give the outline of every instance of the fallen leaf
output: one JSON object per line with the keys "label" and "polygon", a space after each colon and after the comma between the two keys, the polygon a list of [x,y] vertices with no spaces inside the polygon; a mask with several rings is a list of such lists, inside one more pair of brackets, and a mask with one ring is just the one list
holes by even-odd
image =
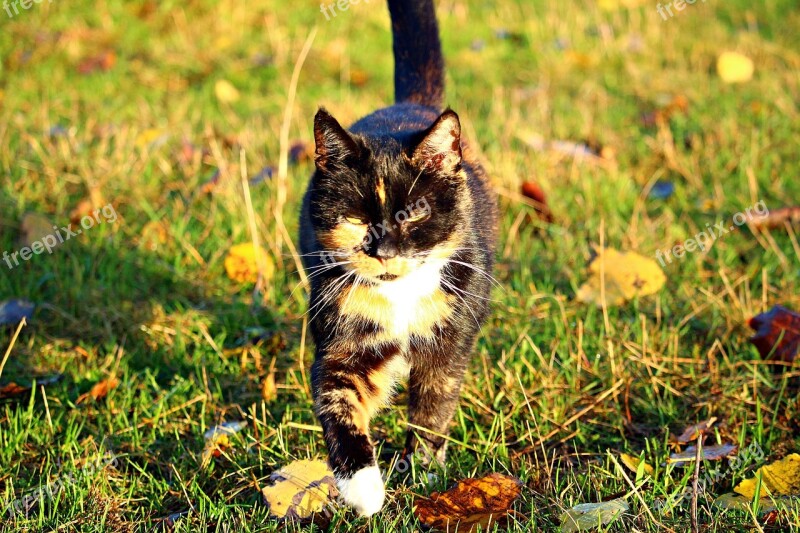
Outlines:
{"label": "fallen leaf", "polygon": [[761,229],[779,229],[783,228],[788,224],[800,225],[800,206],[790,206],[772,210],[763,215],[756,215],[748,221],[748,225],[754,228]]}
{"label": "fallen leaf", "polygon": [[242,421],[236,421],[234,422],[226,422],[215,426],[211,428],[204,433],[205,445],[201,457],[201,468],[205,468],[213,457],[219,457],[224,449],[230,445],[229,437],[247,427],[247,423]]}
{"label": "fallen leaf", "polygon": [[629,505],[622,499],[616,499],[604,502],[579,504],[575,506],[561,515],[560,519],[561,523],[561,531],[564,533],[589,530],[610,523],[629,510]]}
{"label": "fallen leaf", "polygon": [[[8,399],[29,392],[33,387],[33,383],[26,386],[21,386],[14,382],[9,382],[9,383],[0,387],[0,399]],[[40,387],[48,386],[61,380],[63,376],[62,374],[36,380],[36,385]]]}
{"label": "fallen leaf", "polygon": [[756,347],[763,358],[768,359],[789,362],[793,362],[800,351],[800,315],[782,306],[774,306],[769,312],[758,315],[749,320],[749,326],[757,332],[749,339]]}
{"label": "fallen leaf", "polygon": [[0,326],[9,325],[16,325],[20,323],[24,317],[27,321],[32,317],[35,305],[29,301],[18,299],[10,299],[0,302]]}
{"label": "fallen leaf", "polygon": [[110,391],[116,388],[119,384],[119,380],[114,377],[109,378],[99,382],[94,385],[89,392],[80,395],[76,401],[76,405],[81,403],[90,398],[95,401],[99,400],[107,396]]}
{"label": "fallen leaf", "polygon": [[800,496],[800,455],[793,453],[784,458],[769,465],[763,466],[756,471],[753,478],[741,481],[734,489],[735,492],[747,498],[754,499],[760,481],[760,496]]}
{"label": "fallen leaf", "polygon": [[[748,511],[753,503],[753,499],[734,493],[725,493],[714,500],[713,505],[719,508],[731,510]],[[780,503],[788,506],[799,501],[797,498],[787,497],[772,498],[764,497],[759,500],[759,513],[770,513],[774,511]]]}
{"label": "fallen leaf", "polygon": [[215,83],[214,89],[216,97],[221,103],[228,104],[238,101],[240,97],[239,91],[235,88],[231,82],[221,79]]}
{"label": "fallen leaf", "polygon": [[576,296],[579,301],[601,305],[604,299],[610,305],[619,305],[632,298],[654,294],[662,288],[666,281],[664,273],[653,259],[647,258],[633,252],[620,252],[611,248],[600,249],[596,248],[596,256],[589,265],[588,269],[590,277],[579,289]]}
{"label": "fallen leaf", "polygon": [[263,267],[263,275],[267,280],[271,279],[274,272],[274,266],[267,252],[262,248],[256,249],[251,242],[232,246],[224,261],[224,265],[227,275],[231,280],[243,283],[254,283],[258,281],[259,271],[259,264]]}
{"label": "fallen leaf", "polygon": [[534,202],[534,208],[539,218],[547,222],[552,222],[553,220],[552,212],[547,204],[544,192],[539,185],[533,182],[524,182],[521,187],[521,191],[524,196],[530,199]]}
{"label": "fallen leaf", "polygon": [[623,453],[619,455],[621,462],[631,471],[638,474],[641,465],[645,474],[652,475],[654,471],[653,467],[638,457]]}
{"label": "fallen leaf", "polygon": [[26,213],[22,218],[20,225],[19,242],[20,246],[25,247],[31,247],[34,242],[40,241],[45,237],[51,235],[55,232],[54,225],[48,218],[43,215],[36,213]]}
{"label": "fallen leaf", "polygon": [[754,71],[754,63],[750,58],[742,54],[735,52],[724,52],[719,57],[717,61],[717,72],[723,82],[730,84],[747,82],[752,79]]}
{"label": "fallen leaf", "polygon": [[[714,461],[720,460],[731,456],[737,452],[738,446],[731,444],[724,444],[720,445],[703,446],[701,452],[701,460]],[[691,462],[696,460],[697,454],[697,450],[696,446],[690,446],[685,451],[678,453],[670,454],[669,462]]]}
{"label": "fallen leaf", "polygon": [[150,128],[145,130],[138,134],[134,143],[138,148],[145,149],[145,148],[154,149],[163,145],[170,139],[170,134],[165,132],[162,130],[154,128]]}
{"label": "fallen leaf", "polygon": [[86,58],[78,65],[77,69],[79,73],[85,75],[100,71],[103,72],[110,70],[116,63],[116,55],[114,51],[106,51],[97,55]]}
{"label": "fallen leaf", "polygon": [[606,11],[610,11],[617,10],[623,8],[632,9],[640,6],[644,4],[646,0],[598,0],[598,5],[602,10]]}
{"label": "fallen leaf", "polygon": [[717,420],[716,416],[711,418],[703,422],[692,425],[686,428],[680,436],[674,438],[673,442],[680,444],[685,444],[696,441],[699,436],[708,432]]}
{"label": "fallen leaf", "polygon": [[264,401],[268,403],[274,401],[277,397],[277,390],[275,380],[275,376],[274,372],[270,372],[264,379],[262,383],[261,392],[262,397]]}
{"label": "fallen leaf", "polygon": [[458,482],[456,486],[442,493],[435,492],[428,498],[420,498],[415,501],[413,513],[425,527],[448,531],[472,532],[479,526],[486,531],[490,524],[504,519],[513,503],[521,493],[521,481],[513,477],[495,473],[480,478],[469,478]]}
{"label": "fallen leaf", "polygon": [[279,519],[286,519],[303,520],[320,511],[333,502],[338,495],[335,478],[329,467],[324,461],[316,460],[300,460],[292,463],[271,474],[270,479],[272,485],[262,488],[262,494],[269,508],[270,515]]}

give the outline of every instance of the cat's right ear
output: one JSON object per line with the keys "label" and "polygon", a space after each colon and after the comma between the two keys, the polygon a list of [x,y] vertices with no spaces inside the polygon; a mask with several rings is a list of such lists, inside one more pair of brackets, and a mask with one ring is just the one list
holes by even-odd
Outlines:
{"label": "cat's right ear", "polygon": [[329,171],[338,166],[342,166],[349,158],[356,157],[359,151],[358,146],[354,140],[332,115],[327,112],[324,108],[320,108],[315,116],[314,125],[314,133],[316,148],[315,164],[320,171]]}

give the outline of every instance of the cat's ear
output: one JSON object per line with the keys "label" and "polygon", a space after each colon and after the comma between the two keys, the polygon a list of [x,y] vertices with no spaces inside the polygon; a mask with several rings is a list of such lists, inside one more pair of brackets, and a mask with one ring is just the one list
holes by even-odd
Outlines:
{"label": "cat's ear", "polygon": [[439,172],[452,174],[458,171],[462,160],[461,143],[461,130],[459,117],[454,111],[448,109],[443,112],[429,129],[424,132],[421,139],[413,150],[412,163],[419,167],[427,167]]}
{"label": "cat's ear", "polygon": [[327,112],[324,108],[320,108],[315,116],[314,125],[314,133],[316,148],[316,154],[315,161],[317,168],[323,171],[331,169],[344,163],[348,158],[357,156],[359,149],[354,140],[332,115]]}

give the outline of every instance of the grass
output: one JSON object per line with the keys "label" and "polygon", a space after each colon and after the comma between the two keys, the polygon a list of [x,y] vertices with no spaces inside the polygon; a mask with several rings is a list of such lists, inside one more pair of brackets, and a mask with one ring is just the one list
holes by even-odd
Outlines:
{"label": "grass", "polygon": [[[63,486],[23,515],[0,515],[3,531],[151,531],[275,531],[286,527],[271,520],[258,492],[273,471],[293,460],[326,453],[311,408],[307,368],[313,353],[303,334],[304,294],[286,241],[275,222],[280,205],[290,234],[295,236],[298,202],[312,169],[308,161],[289,166],[287,177],[250,186],[259,235],[278,267],[262,291],[227,279],[222,262],[230,245],[251,240],[240,177],[279,162],[279,137],[293,67],[312,26],[318,29],[291,108],[290,138],[311,141],[312,114],[323,104],[345,124],[392,101],[392,67],[387,8],[380,2],[359,3],[327,23],[315,5],[292,2],[80,2],[39,3],[9,19],[0,11],[0,249],[16,251],[20,220],[29,211],[66,226],[71,210],[88,196],[112,205],[119,216],[10,271],[0,262],[0,297],[35,301],[37,310],[14,344],[0,384],[63,374],[63,380],[0,403],[0,500],[4,505],[54,481]],[[692,468],[667,463],[669,434],[712,416],[719,420],[711,441],[760,446],[766,454],[726,466],[697,504],[702,531],[787,530],[800,523],[797,509],[788,508],[772,526],[753,513],[713,509],[711,502],[763,464],[798,449],[798,372],[773,372],[748,342],[747,318],[777,304],[800,309],[800,258],[796,234],[782,230],[758,236],[745,227],[721,237],[707,253],[693,253],[664,266],[668,284],[658,295],[602,309],[573,299],[594,246],[601,243],[651,257],[762,199],[770,209],[796,203],[800,192],[797,146],[800,139],[800,16],[790,0],[698,2],[664,22],[649,1],[604,12],[591,1],[449,0],[438,7],[448,65],[448,98],[493,175],[503,216],[493,314],[478,343],[452,430],[447,469],[428,487],[424,471],[390,479],[388,504],[377,520],[367,521],[337,507],[330,530],[410,531],[419,529],[411,510],[415,497],[449,487],[458,479],[498,471],[518,476],[525,484],[511,531],[556,531],[564,509],[625,494],[632,509],[607,531],[689,531],[691,511],[681,495],[691,488]],[[614,151],[613,163],[598,165],[531,149],[522,140],[534,133],[547,139],[590,140]],[[715,73],[715,58],[724,50],[738,50],[756,61],[755,79],[742,85],[724,85]],[[202,466],[203,431],[231,419],[248,421],[224,453]],[[536,221],[516,191],[528,179],[542,185],[557,221],[552,226]],[[373,429],[385,452],[399,448],[406,427],[403,408],[378,417]],[[657,469],[635,494],[615,463],[618,452],[641,455]],[[643,124],[640,116],[684,95],[690,107],[657,127]],[[77,402],[95,383],[114,375],[121,383],[104,400]],[[221,103],[213,90],[218,80],[229,80],[240,92],[237,102]],[[665,201],[648,197],[647,190],[659,179],[674,182],[676,193]],[[114,66],[81,74],[81,64],[112,50]],[[253,347],[242,343],[254,326],[265,329],[267,340]],[[263,398],[261,384],[273,373],[278,396]],[[2,351],[12,344],[13,328],[0,331]],[[200,189],[217,171],[220,177],[211,195]],[[106,450],[118,459],[107,466]]]}

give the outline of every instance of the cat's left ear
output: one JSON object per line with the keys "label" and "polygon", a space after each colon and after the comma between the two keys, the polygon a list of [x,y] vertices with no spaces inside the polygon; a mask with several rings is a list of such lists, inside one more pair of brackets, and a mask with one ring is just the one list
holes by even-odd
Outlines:
{"label": "cat's left ear", "polygon": [[412,163],[419,167],[427,167],[442,173],[453,174],[459,170],[462,161],[461,142],[461,130],[459,117],[454,111],[448,109],[443,112],[429,129],[423,133],[422,138],[413,150]]}

